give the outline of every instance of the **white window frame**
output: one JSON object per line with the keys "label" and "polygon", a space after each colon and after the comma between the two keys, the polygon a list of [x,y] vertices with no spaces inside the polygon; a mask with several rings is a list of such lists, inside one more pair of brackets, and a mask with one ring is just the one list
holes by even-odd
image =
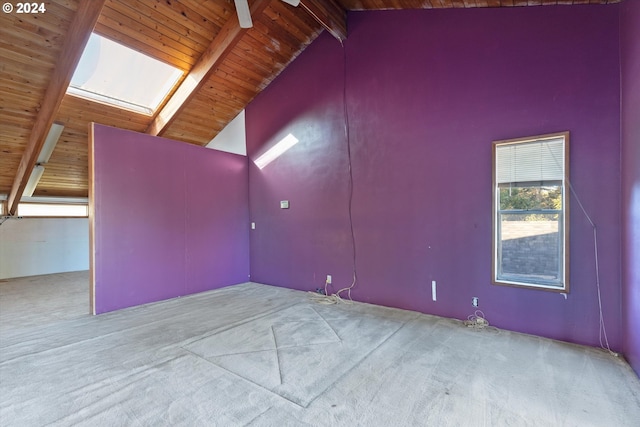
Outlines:
{"label": "white window frame", "polygon": [[[182,80],[185,72],[177,67],[143,53],[96,33],[92,33],[66,91],[68,95],[150,116],[156,113]],[[140,93],[151,94],[154,98],[140,97]],[[166,73],[166,79],[160,80]]]}
{"label": "white window frame", "polygon": [[[569,171],[569,131],[556,133],[505,140],[494,141],[492,145],[492,156],[493,162],[492,169],[493,207],[492,266],[492,283],[496,285],[511,286],[565,293],[569,292]],[[529,181],[542,183],[546,180],[561,181],[562,207],[559,211],[549,210],[544,213],[557,213],[559,217],[560,240],[559,249],[559,260],[560,278],[554,283],[528,278],[526,274],[518,275],[512,275],[502,274],[501,261],[501,245],[502,241],[500,217],[501,213],[500,208],[500,185],[504,183],[506,179],[504,175],[506,160],[501,163],[498,151],[506,147],[528,144],[532,146],[550,147],[552,143],[557,143],[558,139],[562,141],[561,158],[551,153],[551,149],[545,150],[539,159],[532,160],[536,167],[529,170],[540,169],[539,175],[529,173],[512,175],[508,178],[516,183]],[[523,165],[529,166],[533,163],[528,160],[515,161],[516,166],[523,170]],[[522,210],[523,214],[537,212]],[[500,153],[500,158],[508,158],[503,155],[504,150]],[[554,178],[544,178],[550,176]]]}

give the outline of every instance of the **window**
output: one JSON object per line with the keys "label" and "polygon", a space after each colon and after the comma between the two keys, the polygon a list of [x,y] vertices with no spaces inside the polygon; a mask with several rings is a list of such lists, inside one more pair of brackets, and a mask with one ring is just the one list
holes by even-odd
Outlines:
{"label": "window", "polygon": [[564,292],[569,291],[568,274],[568,201],[566,185],[569,174],[568,167],[569,132],[555,134],[493,142],[493,217],[494,225],[493,248],[493,284],[508,285]]}
{"label": "window", "polygon": [[26,217],[88,217],[88,205],[84,204],[57,204],[35,203],[18,203],[17,216]]}
{"label": "window", "polygon": [[136,112],[151,116],[183,75],[182,71],[172,66],[140,53],[96,34],[92,34],[87,44],[67,90],[68,94],[130,110]]}

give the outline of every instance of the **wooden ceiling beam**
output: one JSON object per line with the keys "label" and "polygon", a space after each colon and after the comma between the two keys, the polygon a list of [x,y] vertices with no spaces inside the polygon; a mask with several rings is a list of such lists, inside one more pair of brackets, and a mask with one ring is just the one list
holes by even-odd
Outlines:
{"label": "wooden ceiling beam", "polygon": [[48,133],[64,97],[69,84],[88,40],[101,12],[105,0],[81,0],[66,35],[65,41],[61,51],[50,81],[24,151],[7,201],[7,208],[9,215],[15,215],[18,205]]}
{"label": "wooden ceiling beam", "polygon": [[341,42],[347,38],[347,14],[345,9],[335,0],[301,0],[300,5],[305,10],[320,24],[336,38]]}
{"label": "wooden ceiling beam", "polygon": [[[165,105],[157,114],[147,129],[147,133],[153,135],[160,135],[166,131],[169,126],[211,74],[233,49],[247,30],[240,27],[237,16],[234,12],[207,48],[181,84]],[[251,16],[260,16],[271,0],[255,0],[250,7]]]}

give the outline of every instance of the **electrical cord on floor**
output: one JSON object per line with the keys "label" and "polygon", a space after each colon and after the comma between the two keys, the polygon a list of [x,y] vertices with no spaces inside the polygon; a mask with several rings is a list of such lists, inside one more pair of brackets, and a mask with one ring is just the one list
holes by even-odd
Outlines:
{"label": "electrical cord on floor", "polygon": [[[353,302],[351,295],[351,289],[355,284],[356,278],[354,270],[354,276],[351,286],[343,288],[332,294],[328,294],[328,282],[325,282],[324,289],[323,293],[319,292],[315,292],[309,291],[310,299],[316,303],[328,305],[341,303],[348,304],[352,304]],[[346,291],[347,293],[348,299],[344,299],[340,294]]]}
{"label": "electrical cord on floor", "polygon": [[489,326],[489,322],[486,319],[484,313],[480,310],[476,310],[473,314],[468,316],[467,320],[464,320],[463,323],[466,327],[478,330],[483,329]]}
{"label": "electrical cord on floor", "polygon": [[[611,356],[619,357],[619,354],[611,350],[608,340],[603,313],[600,280],[598,252],[598,244],[597,229],[596,225],[586,210],[572,184],[571,180],[567,178],[566,181],[568,185],[570,193],[572,193],[581,210],[593,229],[594,254],[595,266],[595,283],[597,292],[599,316],[599,341],[601,349],[606,350]],[[557,165],[560,167],[561,163],[547,145],[549,152]]]}
{"label": "electrical cord on floor", "polygon": [[[330,295],[328,293],[328,282],[325,282],[324,290],[324,294],[317,292],[311,292],[311,299],[320,304],[334,304],[341,303],[352,304],[351,291],[357,282],[356,261],[356,242],[353,224],[352,205],[353,207],[353,177],[349,117],[348,111],[346,86],[347,74],[347,58],[346,49],[341,40],[343,51],[343,61],[344,66],[343,71],[343,95],[344,117],[344,132],[346,140],[347,155],[348,161],[349,186],[348,201],[348,214],[350,233],[352,244],[352,255],[353,277],[351,284],[347,287],[341,289]],[[341,296],[342,292],[346,292],[348,300]]]}
{"label": "electrical cord on floor", "polygon": [[588,214],[581,202],[570,181],[567,180],[570,189],[583,213],[591,225],[593,229],[594,252],[595,266],[595,275],[599,313],[599,341],[601,349],[606,350],[611,356],[619,357],[618,353],[611,350],[608,339],[603,314],[602,303],[599,268],[598,249],[597,227]]}

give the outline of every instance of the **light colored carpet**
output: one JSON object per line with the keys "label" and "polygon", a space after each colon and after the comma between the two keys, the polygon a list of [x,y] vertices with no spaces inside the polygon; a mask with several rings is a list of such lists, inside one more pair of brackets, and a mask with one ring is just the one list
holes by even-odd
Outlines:
{"label": "light colored carpet", "polygon": [[640,426],[640,382],[626,363],[599,350],[501,330],[471,331],[455,320],[364,304],[326,306],[310,302],[306,293],[251,283],[93,317],[88,315],[88,273],[82,272],[0,281],[0,426],[78,425],[185,426],[552,426]]}

